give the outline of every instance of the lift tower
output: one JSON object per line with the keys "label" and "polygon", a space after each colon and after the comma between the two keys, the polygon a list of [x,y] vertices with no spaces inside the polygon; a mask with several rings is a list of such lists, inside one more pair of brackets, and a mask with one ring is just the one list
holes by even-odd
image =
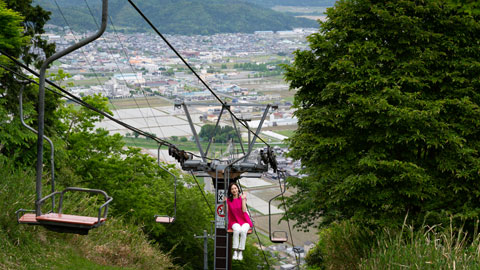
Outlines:
{"label": "lift tower", "polygon": [[[265,151],[261,150],[257,157],[251,156],[255,142],[270,109],[277,109],[277,106],[273,106],[269,104],[251,104],[239,103],[231,104],[227,103],[217,104],[175,102],[175,108],[183,108],[188,121],[200,155],[194,156],[174,147],[169,147],[169,154],[175,158],[181,165],[182,169],[202,176],[211,177],[213,185],[215,189],[215,213],[214,270],[228,270],[232,269],[232,245],[230,240],[231,234],[227,231],[228,223],[225,200],[229,184],[238,180],[244,175],[251,177],[259,177],[268,170],[269,165],[276,170],[276,162],[271,149],[269,148]],[[253,136],[249,132],[248,141],[245,148],[235,120],[244,122],[241,124],[249,129],[247,119],[239,119],[230,115],[238,140],[240,146],[239,153],[231,152],[227,159],[207,157],[215,134],[219,127],[220,122],[224,114],[232,114],[231,107],[250,107],[263,110],[262,116]],[[192,106],[212,106],[221,107],[216,123],[215,128],[210,137],[206,149],[204,150],[201,143],[188,108]]]}

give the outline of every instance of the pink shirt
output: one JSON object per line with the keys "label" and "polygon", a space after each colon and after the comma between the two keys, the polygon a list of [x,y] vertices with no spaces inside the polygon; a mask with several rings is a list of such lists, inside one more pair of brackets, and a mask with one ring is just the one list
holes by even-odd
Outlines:
{"label": "pink shirt", "polygon": [[240,225],[247,223],[249,224],[252,229],[253,225],[249,216],[247,212],[243,212],[242,209],[242,200],[239,196],[239,198],[233,199],[233,201],[230,201],[230,199],[227,199],[228,213],[228,229],[232,229],[232,225],[236,223]]}

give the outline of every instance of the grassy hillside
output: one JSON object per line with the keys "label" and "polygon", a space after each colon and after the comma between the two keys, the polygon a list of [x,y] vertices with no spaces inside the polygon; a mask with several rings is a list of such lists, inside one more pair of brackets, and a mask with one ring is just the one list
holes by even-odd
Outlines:
{"label": "grassy hillside", "polygon": [[[169,34],[204,35],[219,33],[234,33],[238,32],[249,33],[261,30],[287,30],[297,27],[319,27],[316,21],[290,16],[255,4],[240,1],[220,0],[181,0],[177,1],[163,0],[143,0],[141,1],[134,1],[138,6],[157,27],[161,32]],[[49,23],[61,26],[68,26],[62,15],[64,16],[73,30],[93,30],[97,28],[91,13],[96,17],[98,23],[101,13],[101,1],[89,1],[57,0],[58,6],[52,1],[36,1],[44,8],[52,12]],[[127,1],[117,0],[110,0],[109,5],[109,13],[117,30],[135,32],[152,31],[149,27]]]}
{"label": "grassy hillside", "polygon": [[[140,229],[132,224],[124,222],[121,218],[110,218],[104,226],[90,231],[89,235],[85,236],[55,233],[38,226],[20,225],[16,222],[15,211],[20,208],[32,209],[35,195],[34,174],[30,171],[25,172],[14,169],[12,163],[0,163],[0,250],[0,269],[55,269],[59,270],[76,269],[175,269],[169,257],[161,252],[151,243],[147,239]],[[91,202],[84,197],[76,197],[69,203],[70,208],[74,206],[79,213],[86,212]]]}

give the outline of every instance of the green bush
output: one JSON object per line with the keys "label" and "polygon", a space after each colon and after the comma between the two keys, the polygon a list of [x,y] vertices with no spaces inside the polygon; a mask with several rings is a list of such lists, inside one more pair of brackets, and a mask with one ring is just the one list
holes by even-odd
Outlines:
{"label": "green bush", "polygon": [[370,230],[345,220],[344,222],[331,224],[328,228],[321,230],[319,234],[320,239],[315,248],[310,251],[306,257],[307,265],[312,269],[331,269],[346,270],[357,269],[361,259],[366,257],[371,247],[374,243],[374,233]]}

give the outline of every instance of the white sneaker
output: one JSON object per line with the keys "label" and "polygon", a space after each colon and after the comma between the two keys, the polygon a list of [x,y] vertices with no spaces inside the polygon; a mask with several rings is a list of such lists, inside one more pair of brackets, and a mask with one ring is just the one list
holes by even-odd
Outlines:
{"label": "white sneaker", "polygon": [[237,259],[239,260],[243,260],[243,255],[241,250],[240,252],[239,250]]}
{"label": "white sneaker", "polygon": [[238,252],[236,251],[234,251],[232,259],[234,260],[238,260]]}

